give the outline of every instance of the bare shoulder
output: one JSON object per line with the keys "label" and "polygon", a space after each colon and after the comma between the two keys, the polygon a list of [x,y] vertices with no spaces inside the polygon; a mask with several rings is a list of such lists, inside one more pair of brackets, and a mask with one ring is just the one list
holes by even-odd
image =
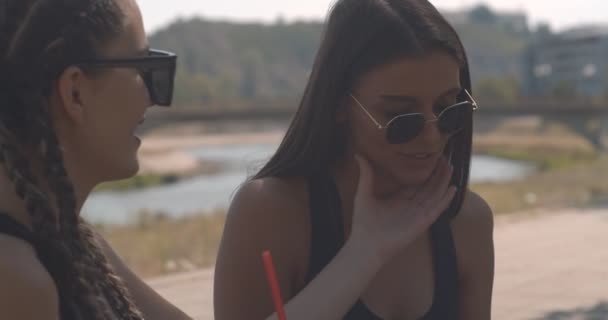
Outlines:
{"label": "bare shoulder", "polygon": [[307,193],[306,187],[307,185],[305,179],[301,178],[294,178],[288,179],[271,177],[248,181],[240,187],[233,200],[231,206],[231,210],[243,204],[249,204],[254,203],[266,207],[282,209],[297,209],[300,202],[305,201]]}
{"label": "bare shoulder", "polygon": [[[257,246],[256,250],[263,248],[276,251],[278,256],[287,247],[298,249],[306,240],[308,221],[308,196],[306,179],[297,178],[288,179],[276,178],[265,178],[247,182],[238,191],[229,208],[225,229],[225,240],[230,237],[241,242],[245,241],[252,246]],[[290,250],[292,256],[302,250],[296,250]],[[242,248],[252,250],[255,248]]]}
{"label": "bare shoulder", "polygon": [[56,288],[53,280],[37,258],[33,249],[26,242],[4,235],[0,235],[0,284],[0,318],[30,320],[57,320],[59,315],[59,306]]}
{"label": "bare shoulder", "polygon": [[480,196],[472,191],[469,190],[466,195],[461,210],[454,220],[453,224],[454,228],[457,233],[463,233],[472,236],[483,234],[486,234],[492,231],[494,223],[494,216],[491,208],[487,202]]}
{"label": "bare shoulder", "polygon": [[214,302],[215,320],[252,318],[250,319],[264,319],[272,313],[273,307],[266,282],[266,277],[261,258],[262,251],[271,251],[276,269],[278,281],[285,301],[296,292],[298,283],[304,271],[308,252],[308,241],[309,235],[307,183],[304,179],[288,179],[266,178],[247,182],[237,192],[228,211],[225,227],[216,263],[214,287]]}
{"label": "bare shoulder", "polygon": [[237,192],[228,211],[226,227],[238,227],[242,223],[249,229],[261,231],[274,238],[278,235],[292,235],[294,231],[300,230],[307,214],[308,207],[306,181],[302,179],[265,178],[246,182]]}
{"label": "bare shoulder", "polygon": [[454,238],[458,256],[459,269],[462,277],[466,277],[469,275],[475,276],[487,272],[491,272],[494,261],[494,244],[493,240],[494,218],[492,210],[486,201],[476,193],[468,191],[464,201],[460,212],[453,222]]}

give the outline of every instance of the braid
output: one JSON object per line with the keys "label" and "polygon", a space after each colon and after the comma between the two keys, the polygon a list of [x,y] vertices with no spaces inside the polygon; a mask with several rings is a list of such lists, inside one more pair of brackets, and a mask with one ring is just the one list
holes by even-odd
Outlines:
{"label": "braid", "polygon": [[[51,206],[48,198],[37,185],[27,161],[20,151],[13,145],[3,143],[0,147],[0,158],[9,178],[14,185],[16,194],[25,202],[28,213],[31,217],[37,251],[40,260],[47,269],[55,281],[60,294],[64,296],[76,296],[71,293],[77,291],[78,285],[86,285],[87,281],[78,277],[73,277],[76,273],[75,266],[72,261],[74,257],[70,249],[66,244],[61,234],[57,221],[57,216]],[[97,317],[96,305],[94,296],[86,293],[88,291],[79,291],[84,294],[78,296],[80,313],[88,319],[101,320],[110,318],[104,317]]]}
{"label": "braid", "polygon": [[[138,320],[143,319],[119,277],[115,274],[101,250],[90,227],[78,218],[74,186],[67,175],[60,146],[52,124],[48,100],[54,80],[68,66],[80,60],[95,57],[97,46],[119,33],[122,23],[121,11],[112,0],[0,0],[0,15],[8,19],[0,21],[0,94],[0,135],[4,143],[0,145],[0,161],[14,186],[16,194],[24,201],[33,226],[36,250],[40,259],[55,281],[60,297],[74,304],[71,309],[84,319],[99,320],[118,319]],[[29,164],[42,164],[44,171],[41,176],[35,175]],[[31,161],[23,154],[36,156]],[[39,182],[37,177],[44,177],[45,181]],[[49,194],[42,191],[47,189],[53,190]]]}
{"label": "braid", "polygon": [[84,237],[83,242],[86,246],[85,250],[91,255],[92,260],[98,268],[97,272],[105,275],[106,280],[99,283],[105,295],[117,313],[124,317],[124,319],[135,320],[143,319],[143,315],[135,306],[134,301],[121,278],[117,276],[99,246],[96,239],[95,234],[89,225],[82,220],[79,225],[79,233]]}
{"label": "braid", "polygon": [[[30,168],[27,160],[15,145],[3,144],[1,148],[1,159],[7,172],[8,177],[13,183],[16,193],[26,204],[27,211],[32,219],[36,241],[36,247],[40,259],[56,282],[61,297],[71,298],[78,307],[80,314],[87,319],[101,320],[113,318],[113,313],[107,302],[102,297],[104,296],[98,285],[106,280],[101,276],[91,277],[95,264],[80,258],[83,254],[79,247],[73,243],[82,241],[81,237],[75,238],[64,225],[71,219],[66,219],[66,212],[59,210],[59,216],[51,205],[52,201],[42,192]],[[61,191],[54,188],[56,198],[60,197]],[[5,140],[11,140],[10,137],[4,136]],[[76,215],[73,210],[71,216]],[[48,185],[53,186],[50,180]]]}
{"label": "braid", "polygon": [[136,309],[135,305],[122,280],[116,275],[99,246],[94,233],[85,221],[77,218],[75,211],[75,195],[73,186],[68,177],[66,172],[56,136],[53,131],[49,131],[46,136],[45,144],[47,164],[46,172],[48,181],[52,189],[56,190],[57,202],[61,213],[60,218],[61,228],[65,231],[71,244],[78,254],[76,256],[80,259],[92,278],[101,280],[96,282],[103,295],[107,298],[115,313],[125,317],[125,319],[138,320],[143,318],[140,312]]}

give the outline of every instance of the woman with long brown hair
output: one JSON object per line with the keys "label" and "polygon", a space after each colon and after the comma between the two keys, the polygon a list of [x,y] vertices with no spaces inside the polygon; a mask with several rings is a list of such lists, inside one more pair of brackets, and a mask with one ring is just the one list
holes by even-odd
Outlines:
{"label": "woman with long brown hair", "polygon": [[465,50],[455,31],[431,3],[425,0],[338,0],[330,13],[324,36],[298,110],[279,148],[267,164],[239,190],[230,207],[215,272],[215,314],[217,320],[258,319],[276,319],[260,256],[265,249],[273,254],[288,320],[311,319],[319,320],[438,319],[489,320],[490,316],[493,275],[492,213],[485,201],[467,188],[471,156],[473,112],[476,108]]}

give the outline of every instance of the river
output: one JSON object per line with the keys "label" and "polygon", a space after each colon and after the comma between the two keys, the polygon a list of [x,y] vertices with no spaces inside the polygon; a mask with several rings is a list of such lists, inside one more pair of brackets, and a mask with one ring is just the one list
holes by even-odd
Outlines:
{"label": "river", "polygon": [[[143,209],[154,211],[162,211],[173,217],[177,217],[192,214],[226,208],[235,191],[248,175],[252,174],[272,153],[277,146],[273,144],[236,144],[238,145],[207,146],[186,151],[194,156],[204,160],[219,161],[225,164],[226,170],[216,174],[195,177],[172,184],[124,192],[96,192],[92,194],[84,206],[83,213],[91,222],[126,224],[135,218],[135,213]],[[471,177],[471,182],[506,181],[520,179],[534,171],[534,167],[529,164],[485,156],[475,155],[472,160]]]}

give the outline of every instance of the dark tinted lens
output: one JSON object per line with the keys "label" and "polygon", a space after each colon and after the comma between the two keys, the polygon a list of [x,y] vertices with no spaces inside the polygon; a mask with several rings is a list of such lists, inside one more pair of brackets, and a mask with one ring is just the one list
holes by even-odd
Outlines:
{"label": "dark tinted lens", "polygon": [[466,118],[468,114],[472,109],[472,105],[468,102],[463,102],[447,108],[440,114],[438,123],[438,127],[441,132],[445,134],[453,134],[461,130],[465,124]]}
{"label": "dark tinted lens", "polygon": [[162,57],[163,61],[150,68],[146,73],[146,83],[150,92],[154,104],[162,106],[170,106],[172,102],[173,94],[176,63],[176,59],[165,52],[156,50],[150,50],[150,56]]}
{"label": "dark tinted lens", "polygon": [[169,67],[158,67],[153,69],[148,70],[143,73],[143,76],[151,98],[154,105],[165,106],[171,105],[173,93],[173,83],[174,79],[172,69]]}
{"label": "dark tinted lens", "polygon": [[387,139],[389,143],[394,144],[401,144],[406,142],[412,139],[417,136],[424,127],[425,123],[424,115],[420,114],[410,114],[408,115],[404,115],[396,118],[389,123],[387,127]]}
{"label": "dark tinted lens", "polygon": [[150,71],[150,79],[152,90],[156,99],[156,104],[161,105],[170,105],[172,98],[172,84],[173,78],[169,69],[164,67],[163,69],[156,69]]}

